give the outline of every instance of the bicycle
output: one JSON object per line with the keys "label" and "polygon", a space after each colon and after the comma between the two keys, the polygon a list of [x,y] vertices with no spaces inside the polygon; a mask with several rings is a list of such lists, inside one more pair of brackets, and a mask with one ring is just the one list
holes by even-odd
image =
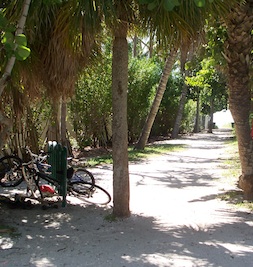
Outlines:
{"label": "bicycle", "polygon": [[[39,159],[39,155],[33,154],[32,160],[23,164],[21,159],[16,156],[7,156],[0,159],[0,185],[6,187],[13,187],[18,185],[25,180],[27,188],[27,197],[36,199],[42,202],[44,201],[43,182],[48,183],[45,185],[52,185],[56,191],[54,195],[59,194],[60,186],[59,181],[51,176],[50,169],[51,166],[46,163],[42,163]],[[84,200],[89,203],[103,205],[108,204],[111,200],[110,194],[103,188],[95,184],[95,180],[92,174],[85,169],[79,169],[75,170],[72,168],[68,168],[67,177],[67,195],[73,195]]]}
{"label": "bicycle", "polygon": [[[36,164],[35,168],[37,168],[39,172],[49,174],[51,173],[51,165],[47,164],[47,160],[49,155],[50,154],[43,151],[42,150],[40,154],[36,154],[31,151],[27,146],[25,149],[26,152],[29,156],[32,161]],[[68,158],[67,159],[68,163],[67,174],[68,177],[71,177],[73,175],[74,171],[76,175],[84,181],[91,184],[91,186],[95,185],[95,179],[92,173],[87,170],[84,168],[77,168],[75,171],[71,164],[69,164],[70,160],[72,163],[72,158],[70,157]]]}
{"label": "bicycle", "polygon": [[[15,187],[19,185],[24,179],[23,175],[21,171],[21,166],[23,162],[22,159],[15,155],[8,155],[10,156],[5,156],[0,159],[0,185],[3,187]],[[51,172],[51,165],[47,164],[48,154],[43,151],[39,154],[33,153],[27,146],[24,151],[29,157],[29,165],[32,161],[35,165],[33,166],[38,169],[38,171],[42,173],[44,172],[48,174]],[[93,185],[95,184],[95,179],[92,173],[84,168],[78,168],[74,172],[78,172],[78,176],[83,178],[82,180],[89,183]],[[69,177],[73,174],[74,170],[72,166],[68,164],[67,174]],[[67,158],[68,162],[73,160],[71,158]]]}

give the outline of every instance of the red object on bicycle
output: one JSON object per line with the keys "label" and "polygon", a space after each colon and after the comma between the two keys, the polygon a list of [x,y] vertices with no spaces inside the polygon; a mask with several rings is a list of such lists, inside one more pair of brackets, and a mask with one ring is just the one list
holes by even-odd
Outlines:
{"label": "red object on bicycle", "polygon": [[54,188],[52,186],[48,185],[42,185],[40,186],[39,186],[42,193],[47,193],[54,194],[55,192]]}

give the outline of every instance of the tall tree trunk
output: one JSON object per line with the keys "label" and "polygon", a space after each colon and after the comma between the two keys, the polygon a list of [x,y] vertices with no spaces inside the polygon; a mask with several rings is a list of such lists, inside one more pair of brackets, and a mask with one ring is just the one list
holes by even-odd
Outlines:
{"label": "tall tree trunk", "polygon": [[149,58],[152,58],[153,54],[154,46],[153,48],[154,44],[154,39],[153,41],[154,37],[152,32],[150,32],[149,41]]}
{"label": "tall tree trunk", "polygon": [[143,150],[144,149],[147,142],[156,116],[161,102],[165,91],[169,76],[171,72],[177,53],[178,48],[172,48],[168,57],[166,61],[164,69],[158,86],[155,98],[154,99],[149,113],[141,133],[138,141],[135,146],[135,149]]}
{"label": "tall tree trunk", "polygon": [[[0,110],[0,150],[4,146],[11,131],[11,128],[12,124],[10,119],[5,116],[4,111]],[[0,97],[1,97],[7,83],[7,81],[10,76],[15,63],[16,57],[12,56],[8,61],[3,74],[1,78],[0,79]],[[30,5],[31,0],[25,0],[23,4],[22,12],[18,23],[16,31],[16,35],[23,33],[24,27],[28,13],[28,12]]]}
{"label": "tall tree trunk", "polygon": [[128,158],[128,137],[127,114],[127,97],[128,75],[128,48],[127,37],[128,25],[125,20],[114,28],[113,54],[112,63],[112,105],[113,115],[112,128],[113,132],[112,143],[113,151],[112,149],[113,163],[113,214],[118,217],[130,217],[129,200],[130,196],[129,181]]}
{"label": "tall tree trunk", "polygon": [[226,21],[228,36],[226,46],[226,57],[228,64],[229,105],[235,124],[235,128],[238,141],[239,154],[240,158],[242,174],[239,179],[239,185],[243,190],[246,198],[253,199],[253,142],[250,135],[250,126],[249,121],[251,97],[250,78],[250,64],[252,61],[252,44],[253,42],[251,33],[253,26],[253,0],[248,0],[245,5],[237,6],[230,12]]}
{"label": "tall tree trunk", "polygon": [[175,122],[171,136],[172,139],[174,139],[178,137],[179,132],[182,119],[185,105],[187,97],[188,88],[187,84],[184,83],[183,85],[180,99],[179,106],[176,119]]}
{"label": "tall tree trunk", "polygon": [[183,78],[184,83],[182,89],[179,105],[177,116],[175,122],[172,133],[171,138],[177,138],[179,133],[181,123],[182,119],[187,96],[188,88],[187,84],[185,83],[185,79],[188,75],[188,71],[185,70],[185,65],[187,61],[187,60],[191,60],[193,56],[193,49],[192,40],[187,38],[186,39],[182,41],[180,48],[180,58],[181,70],[181,74]]}
{"label": "tall tree trunk", "polygon": [[200,93],[198,88],[197,98],[196,111],[195,123],[193,132],[196,133],[198,133],[200,130],[199,122],[200,108]]}
{"label": "tall tree trunk", "polygon": [[187,75],[187,73],[185,69],[185,65],[187,57],[187,52],[189,50],[183,51],[181,49],[181,53],[185,52],[184,53],[186,54],[183,58],[181,55],[181,74],[183,78],[184,82],[183,87],[182,85],[182,90],[179,103],[179,106],[176,119],[175,122],[171,136],[172,139],[177,138],[179,133],[181,121],[182,121],[183,113],[186,101],[187,94],[188,90],[188,87],[186,83],[185,82],[185,78]]}
{"label": "tall tree trunk", "polygon": [[213,131],[213,122],[214,106],[214,101],[213,90],[212,88],[212,93],[210,103],[210,120],[208,126],[208,133],[212,133]]}
{"label": "tall tree trunk", "polygon": [[133,41],[133,57],[137,57],[138,53],[137,48],[138,38],[135,34]]}

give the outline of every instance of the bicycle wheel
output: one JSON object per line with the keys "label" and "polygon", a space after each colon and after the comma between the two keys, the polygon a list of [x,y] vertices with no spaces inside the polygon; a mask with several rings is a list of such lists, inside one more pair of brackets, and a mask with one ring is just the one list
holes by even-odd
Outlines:
{"label": "bicycle wheel", "polygon": [[95,179],[92,173],[85,169],[78,169],[75,171],[74,172],[73,176],[72,176],[70,181],[71,183],[76,182],[85,182],[87,185],[87,187],[89,183],[90,184],[90,188],[92,188],[95,184]]}
{"label": "bicycle wheel", "polygon": [[19,157],[15,156],[5,156],[0,159],[0,185],[4,187],[14,187],[20,184],[23,180],[22,169],[21,170],[22,161]]}
{"label": "bicycle wheel", "polygon": [[109,203],[111,201],[111,197],[109,193],[104,189],[101,187],[97,185],[92,185],[91,183],[80,181],[76,182],[74,182],[70,184],[69,183],[70,191],[77,197],[84,200],[86,202],[93,204],[101,205],[105,205]]}

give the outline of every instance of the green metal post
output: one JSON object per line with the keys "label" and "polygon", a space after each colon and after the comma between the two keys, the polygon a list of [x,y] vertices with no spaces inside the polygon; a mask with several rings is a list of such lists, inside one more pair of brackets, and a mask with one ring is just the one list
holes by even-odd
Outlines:
{"label": "green metal post", "polygon": [[66,205],[67,185],[67,148],[62,146],[63,145],[59,144],[55,141],[49,141],[48,145],[49,159],[49,164],[51,165],[52,173],[52,177],[57,180],[60,186],[59,191],[59,193],[62,197],[62,206],[65,207]]}

